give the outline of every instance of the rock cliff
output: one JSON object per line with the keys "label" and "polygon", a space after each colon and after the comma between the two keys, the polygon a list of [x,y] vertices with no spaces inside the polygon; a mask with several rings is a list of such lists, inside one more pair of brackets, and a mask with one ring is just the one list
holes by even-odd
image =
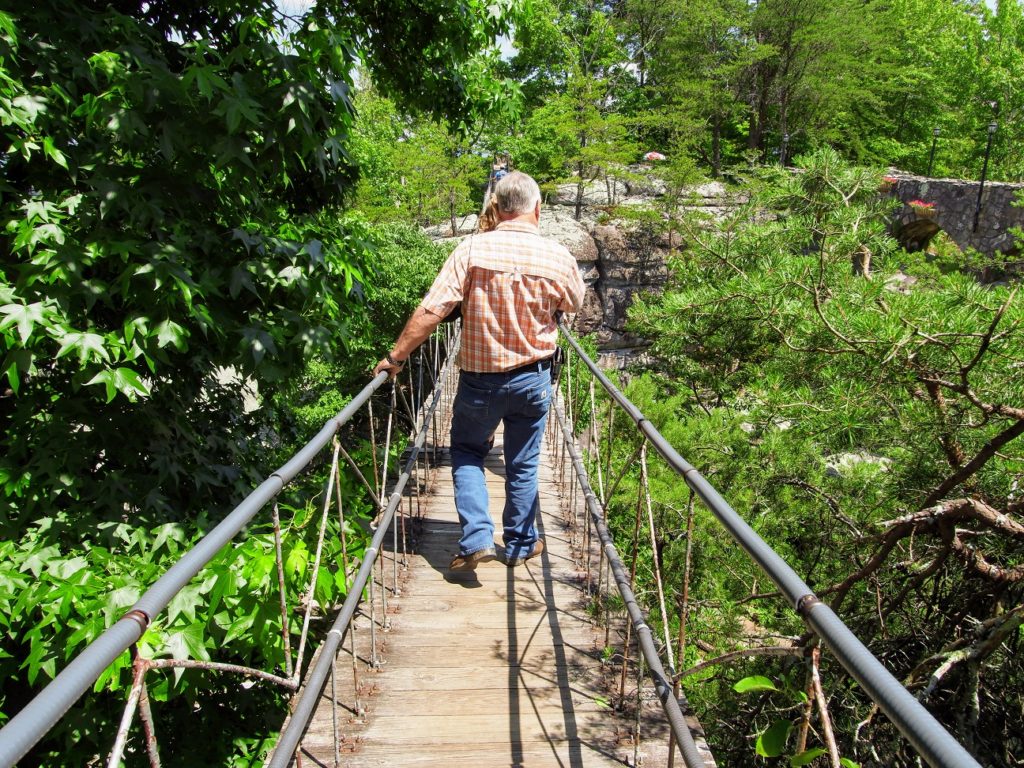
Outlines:
{"label": "rock cliff", "polygon": [[[576,184],[561,185],[542,210],[540,225],[541,233],[562,243],[577,259],[587,286],[584,305],[574,322],[575,329],[582,334],[595,333],[601,351],[622,353],[646,345],[644,340],[626,331],[627,312],[637,294],[643,292],[661,292],[667,277],[666,257],[671,249],[667,234],[654,232],[652,227],[623,219],[609,218],[608,208],[612,203],[622,206],[653,206],[664,193],[664,188],[654,178],[610,188],[601,183],[588,185],[584,191],[584,204],[580,222],[574,219]],[[714,182],[701,185],[689,190],[684,208],[700,210],[717,217],[737,203],[721,183]],[[460,222],[458,240],[467,235],[476,227],[476,216],[469,216]],[[427,230],[428,234],[440,239],[450,239],[450,228],[442,226]]]}
{"label": "rock cliff", "polygon": [[[578,223],[573,217],[576,195],[576,184],[562,185],[542,212],[541,232],[563,243],[577,259],[588,287],[583,309],[575,320],[575,329],[581,333],[596,333],[599,348],[606,352],[623,351],[646,345],[644,340],[628,332],[626,328],[627,312],[637,294],[644,292],[661,292],[668,274],[666,259],[671,245],[680,246],[677,238],[670,244],[667,235],[631,220],[610,218],[602,209],[610,205],[610,196],[619,207],[652,207],[664,193],[664,187],[654,178],[610,189],[603,184],[592,184],[585,188],[583,213]],[[697,209],[717,218],[737,203],[720,182],[698,185],[687,192],[685,209]]]}

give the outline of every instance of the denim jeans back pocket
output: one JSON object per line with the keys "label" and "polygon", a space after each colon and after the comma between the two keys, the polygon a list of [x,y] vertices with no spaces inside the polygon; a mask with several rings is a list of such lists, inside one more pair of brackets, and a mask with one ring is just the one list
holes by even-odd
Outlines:
{"label": "denim jeans back pocket", "polygon": [[483,386],[478,382],[474,382],[470,377],[464,376],[460,378],[459,387],[455,407],[471,418],[478,419],[485,418],[489,412],[493,396],[493,391]]}
{"label": "denim jeans back pocket", "polygon": [[551,385],[550,380],[545,378],[540,381],[524,393],[525,408],[526,414],[538,417],[543,415],[547,412],[551,395]]}

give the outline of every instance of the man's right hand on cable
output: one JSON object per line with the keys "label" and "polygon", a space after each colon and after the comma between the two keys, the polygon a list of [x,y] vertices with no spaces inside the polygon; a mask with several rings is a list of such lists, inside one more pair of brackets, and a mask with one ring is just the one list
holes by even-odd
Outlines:
{"label": "man's right hand on cable", "polygon": [[397,360],[389,352],[378,363],[373,370],[373,376],[375,377],[383,371],[387,371],[391,380],[401,371],[405,364],[406,360]]}

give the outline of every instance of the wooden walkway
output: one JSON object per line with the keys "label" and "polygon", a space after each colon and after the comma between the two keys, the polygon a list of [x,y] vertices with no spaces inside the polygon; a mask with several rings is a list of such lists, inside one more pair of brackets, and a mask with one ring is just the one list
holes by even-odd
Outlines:
{"label": "wooden walkway", "polygon": [[[376,672],[362,673],[360,707],[338,707],[338,728],[344,740],[339,764],[363,768],[390,766],[505,766],[525,768],[633,765],[635,712],[620,715],[609,705],[617,699],[620,663],[602,663],[605,634],[588,613],[583,554],[571,547],[572,535],[547,447],[540,471],[541,516],[537,523],[547,547],[542,556],[514,569],[499,561],[483,564],[473,573],[451,573],[446,566],[457,551],[459,532],[447,449],[438,452],[439,463],[421,520],[414,525],[412,553],[401,581],[401,595],[389,599],[389,626],[384,636],[383,663]],[[334,726],[329,682],[302,745],[303,765],[335,766]],[[644,766],[667,764],[667,731],[652,686],[648,683],[639,753]],[[501,431],[485,466],[500,555],[501,511],[504,501]],[[337,660],[338,701],[352,701],[351,658],[346,650]],[[368,616],[357,621],[357,653],[368,657]],[[627,685],[629,700],[635,700],[636,682],[633,676]],[[621,634],[613,631],[611,643],[621,649]]]}

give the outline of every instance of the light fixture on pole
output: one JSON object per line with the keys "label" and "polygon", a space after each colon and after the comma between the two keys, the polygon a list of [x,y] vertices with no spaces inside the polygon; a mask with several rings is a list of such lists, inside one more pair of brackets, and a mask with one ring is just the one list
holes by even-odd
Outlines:
{"label": "light fixture on pole", "polygon": [[932,132],[933,136],[930,153],[928,168],[926,176],[930,177],[932,173],[933,163],[935,154],[937,139],[940,134],[940,127],[935,127]]}
{"label": "light fixture on pole", "polygon": [[988,136],[978,193],[972,231],[976,232],[978,228],[984,186],[987,174],[987,170],[993,138],[997,128],[997,122],[994,120],[988,124]]}

